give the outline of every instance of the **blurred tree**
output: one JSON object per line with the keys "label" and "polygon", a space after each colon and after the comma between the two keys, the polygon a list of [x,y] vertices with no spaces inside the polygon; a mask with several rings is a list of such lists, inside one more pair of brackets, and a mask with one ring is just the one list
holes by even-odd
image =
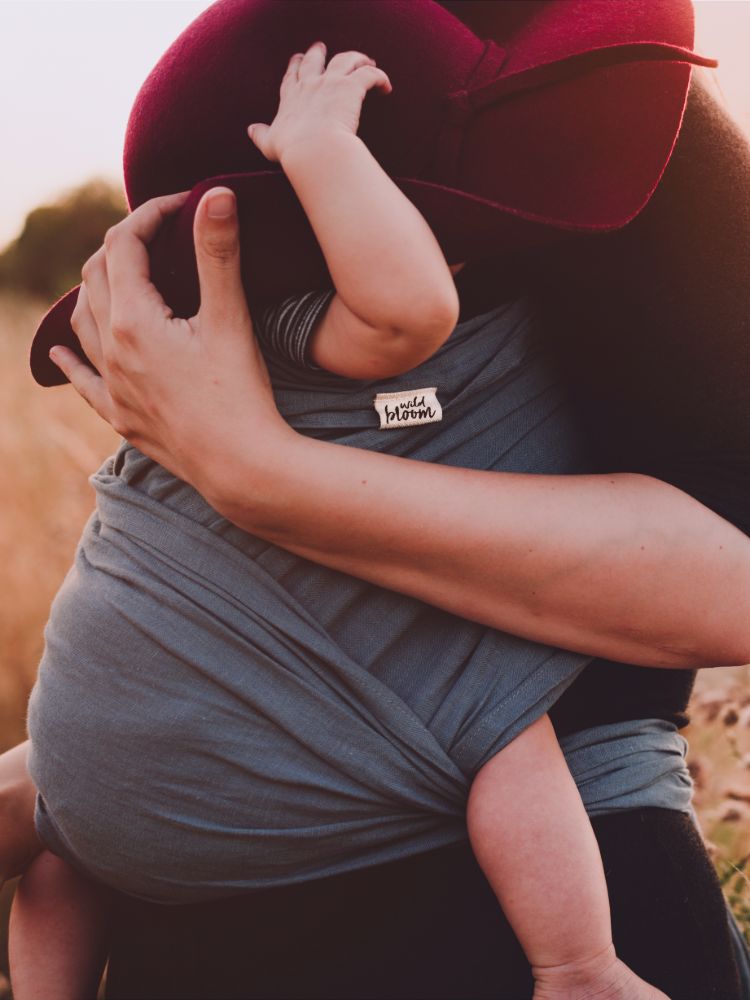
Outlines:
{"label": "blurred tree", "polygon": [[122,190],[101,179],[93,179],[63,195],[56,203],[38,207],[27,215],[22,232],[0,255],[0,286],[51,300],[56,299],[81,281],[81,269],[85,261],[101,246],[106,230],[127,215],[127,205]]}

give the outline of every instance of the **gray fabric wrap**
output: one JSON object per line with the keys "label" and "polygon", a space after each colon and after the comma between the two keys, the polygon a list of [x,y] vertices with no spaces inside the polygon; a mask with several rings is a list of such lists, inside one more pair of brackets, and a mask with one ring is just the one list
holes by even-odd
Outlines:
{"label": "gray fabric wrap", "polygon": [[[246,533],[216,514],[194,490],[125,443],[92,478],[98,506],[85,528],[74,563],[52,605],[40,673],[29,704],[30,770],[40,792],[36,820],[41,837],[57,852],[117,889],[155,901],[178,903],[316,878],[400,858],[465,838],[466,793],[475,770],[550,707],[591,658],[513,637],[309,562]],[[271,368],[278,404],[289,422],[304,434],[433,462],[477,468],[542,473],[586,472],[587,455],[558,376],[539,344],[531,303],[520,299],[460,324],[438,353],[406,376],[367,384],[274,362]],[[689,811],[691,783],[685,765],[685,743],[672,725],[656,719],[587,729],[565,740],[564,749],[590,815],[649,805]],[[443,423],[381,431],[372,403],[375,392],[433,387],[443,407]]]}

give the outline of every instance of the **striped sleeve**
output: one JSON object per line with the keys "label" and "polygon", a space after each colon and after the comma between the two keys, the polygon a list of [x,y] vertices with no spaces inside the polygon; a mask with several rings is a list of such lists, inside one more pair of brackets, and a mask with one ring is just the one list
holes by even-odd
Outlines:
{"label": "striped sleeve", "polygon": [[335,293],[335,287],[321,291],[317,290],[291,296],[278,303],[266,307],[260,311],[259,318],[253,317],[254,328],[262,347],[275,354],[306,368],[320,369],[309,360],[309,347],[311,336],[317,322],[322,316]]}

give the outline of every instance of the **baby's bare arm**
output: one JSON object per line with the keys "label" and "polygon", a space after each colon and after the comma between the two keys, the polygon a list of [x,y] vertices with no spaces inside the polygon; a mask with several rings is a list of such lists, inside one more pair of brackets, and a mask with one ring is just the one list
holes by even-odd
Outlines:
{"label": "baby's bare arm", "polygon": [[29,745],[27,741],[0,755],[0,882],[20,875],[43,847],[34,827],[34,812],[36,789],[28,773],[26,764]]}
{"label": "baby's bare arm", "polygon": [[472,784],[467,811],[467,822],[472,848],[531,965],[536,985],[534,1000],[581,1000],[595,996],[615,1000],[666,1000],[663,994],[638,978],[616,958],[612,936],[607,887],[597,841],[582,802],[548,717],[544,715],[480,768]]}
{"label": "baby's bare arm", "polygon": [[291,150],[282,162],[322,247],[337,292],[311,342],[311,359],[322,367],[356,378],[387,377],[412,368],[431,355],[452,332],[458,319],[459,303],[454,280],[434,235],[420,213],[391,180],[357,136],[334,133],[313,138]]}
{"label": "baby's bare arm", "polygon": [[472,847],[533,967],[547,967],[592,958],[612,948],[608,895],[598,845],[580,797],[548,718],[544,716],[486,763],[477,774],[472,784],[467,811],[467,821]]}
{"label": "baby's bare arm", "polygon": [[458,320],[459,304],[453,277],[433,232],[411,201],[401,192],[356,133],[362,103],[368,90],[376,86],[390,93],[390,81],[366,54],[353,52],[336,53],[325,68],[326,48],[317,42],[304,54],[293,55],[281,86],[279,110],[272,125],[252,124],[247,131],[267,158],[280,162],[305,211],[324,254],[337,292],[311,343],[311,358],[322,367],[356,378],[384,377],[404,371],[426,359],[450,335]]}

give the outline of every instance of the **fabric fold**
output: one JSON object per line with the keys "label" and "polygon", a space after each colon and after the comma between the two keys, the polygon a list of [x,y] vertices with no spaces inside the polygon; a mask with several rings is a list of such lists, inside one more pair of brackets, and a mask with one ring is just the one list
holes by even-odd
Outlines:
{"label": "fabric fold", "polygon": [[[92,479],[98,506],[85,528],[73,566],[53,603],[38,680],[29,705],[30,770],[39,790],[37,829],[51,848],[118,890],[162,902],[182,902],[315,878],[383,862],[463,839],[466,795],[474,772],[552,705],[592,658],[506,635],[295,556],[229,524],[193,490],[125,443]],[[440,351],[405,377],[359,384],[322,372],[300,372],[269,359],[277,400],[287,420],[302,432],[347,444],[471,468],[547,473],[585,472],[590,460],[556,370],[539,346],[531,304],[522,298],[460,324]],[[646,803],[683,809],[686,774],[681,739],[670,724],[653,721],[606,727],[570,738],[564,746],[587,807],[604,812]],[[436,385],[444,415],[441,424],[382,431],[372,402],[376,393]]]}

